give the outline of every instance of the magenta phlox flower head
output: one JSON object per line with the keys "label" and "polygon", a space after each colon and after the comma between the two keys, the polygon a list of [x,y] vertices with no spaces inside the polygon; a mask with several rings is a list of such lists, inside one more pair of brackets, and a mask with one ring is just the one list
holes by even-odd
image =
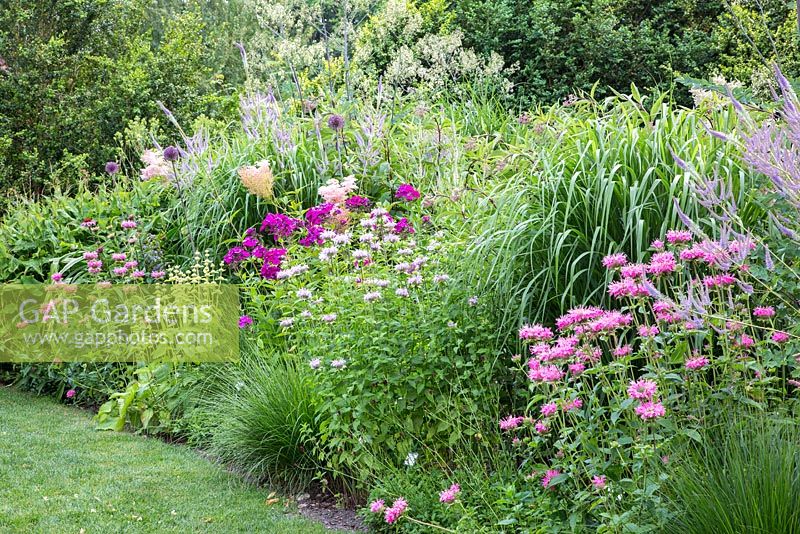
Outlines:
{"label": "magenta phlox flower head", "polygon": [[367,198],[359,195],[355,195],[350,197],[345,200],[345,207],[350,210],[354,211],[360,209],[365,209],[370,207],[371,201]]}
{"label": "magenta phlox flower head", "polygon": [[265,216],[260,227],[261,232],[267,232],[272,235],[274,239],[278,240],[289,237],[296,230],[302,225],[301,221],[287,216],[283,214],[270,213]]}
{"label": "magenta phlox flower head", "polygon": [[414,188],[411,184],[405,183],[399,186],[394,196],[399,199],[407,202],[411,202],[416,200],[420,198],[420,192]]}

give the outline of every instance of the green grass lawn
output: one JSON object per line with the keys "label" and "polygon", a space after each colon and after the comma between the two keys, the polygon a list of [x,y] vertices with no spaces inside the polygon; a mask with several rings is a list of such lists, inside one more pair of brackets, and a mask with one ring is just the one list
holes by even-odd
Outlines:
{"label": "green grass lawn", "polygon": [[89,413],[4,387],[0,387],[0,532],[43,533],[181,532],[206,532],[223,533],[240,532],[325,533],[323,526],[292,515],[294,509],[284,507],[283,502],[267,505],[268,491],[250,485],[187,448],[128,434],[95,431]]}

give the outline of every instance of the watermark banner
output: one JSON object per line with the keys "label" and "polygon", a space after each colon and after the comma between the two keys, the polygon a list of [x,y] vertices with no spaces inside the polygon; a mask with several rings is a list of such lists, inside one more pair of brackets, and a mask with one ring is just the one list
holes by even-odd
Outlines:
{"label": "watermark banner", "polygon": [[239,291],[236,285],[209,284],[141,285],[8,284],[0,286],[0,362],[125,362],[158,361],[214,362],[238,360],[239,355]]}

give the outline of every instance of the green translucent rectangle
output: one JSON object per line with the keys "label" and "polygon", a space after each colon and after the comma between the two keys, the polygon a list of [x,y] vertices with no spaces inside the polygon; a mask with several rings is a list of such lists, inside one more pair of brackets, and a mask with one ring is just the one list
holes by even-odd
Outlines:
{"label": "green translucent rectangle", "polygon": [[125,362],[160,361],[214,362],[239,360],[239,291],[236,285],[207,284],[193,285],[96,285],[42,284],[24,285],[9,284],[0,286],[0,362]]}

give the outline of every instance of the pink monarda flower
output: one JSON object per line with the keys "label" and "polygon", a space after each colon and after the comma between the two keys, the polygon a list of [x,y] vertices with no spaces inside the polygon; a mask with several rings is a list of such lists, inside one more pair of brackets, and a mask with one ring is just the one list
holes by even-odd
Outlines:
{"label": "pink monarda flower", "polygon": [[554,415],[558,411],[558,407],[556,402],[551,402],[545,404],[540,407],[540,412],[543,417],[548,417]]}
{"label": "pink monarda flower", "polygon": [[382,513],[385,508],[385,502],[383,499],[379,499],[370,503],[370,512],[375,513]]}
{"label": "pink monarda flower", "polygon": [[610,332],[619,328],[629,326],[633,319],[630,314],[626,314],[616,311],[607,311],[600,317],[586,325],[588,330],[593,333],[597,334]]}
{"label": "pink monarda flower", "polygon": [[796,388],[800,388],[800,381],[794,379],[790,379],[786,382],[790,385],[791,385]]}
{"label": "pink monarda flower", "polygon": [[440,492],[440,503],[450,504],[454,502],[460,490],[459,484],[455,483],[448,488]]}
{"label": "pink monarda flower", "polygon": [[628,260],[626,255],[623,253],[615,253],[617,254],[606,255],[602,260],[602,264],[605,268],[610,269],[622,266],[626,264]]}
{"label": "pink monarda flower", "polygon": [[666,412],[662,403],[658,401],[647,401],[636,407],[635,412],[641,419],[645,420],[658,418],[664,416]]}
{"label": "pink monarda flower", "polygon": [[703,283],[707,288],[729,286],[735,284],[736,280],[734,276],[727,274],[719,274],[721,275],[707,276],[703,277]]}
{"label": "pink monarda flower", "polygon": [[499,425],[500,429],[504,431],[511,430],[516,428],[523,422],[525,418],[521,416],[514,416],[512,415],[500,420]]}
{"label": "pink monarda flower", "polygon": [[117,267],[113,269],[113,274],[117,276],[124,276],[128,271],[127,267],[122,266],[124,267]]}
{"label": "pink monarda flower", "polygon": [[546,471],[542,478],[541,483],[544,488],[549,488],[551,483],[552,479],[560,475],[561,474],[560,470],[552,469]]}
{"label": "pink monarda flower", "polygon": [[51,274],[51,279],[52,281],[57,283],[62,281],[63,279],[63,274],[59,272],[58,272]]}
{"label": "pink monarda flower", "polygon": [[534,426],[535,431],[539,434],[544,434],[548,432],[549,431],[549,427],[542,421],[537,421]]}
{"label": "pink monarda flower", "polygon": [[565,412],[569,412],[580,409],[583,405],[581,398],[576,398],[569,401],[567,401],[563,404],[562,409]]}
{"label": "pink monarda flower", "polygon": [[568,365],[568,369],[571,375],[576,376],[580,375],[581,373],[585,371],[586,367],[584,363],[579,362],[573,363]]}
{"label": "pink monarda flower", "polygon": [[66,398],[73,398],[76,394],[76,390],[74,389],[70,389],[65,393]]}
{"label": "pink monarda flower", "polygon": [[612,353],[613,356],[619,358],[627,356],[632,353],[632,349],[631,345],[624,345],[613,349]]}
{"label": "pink monarda flower", "polygon": [[777,343],[783,343],[789,340],[790,337],[788,333],[781,331],[774,331],[771,336],[772,341],[776,342]]}
{"label": "pink monarda flower", "polygon": [[592,484],[595,489],[600,490],[604,489],[607,484],[607,477],[604,475],[596,475],[592,477]]}
{"label": "pink monarda flower", "polygon": [[346,365],[346,360],[344,359],[335,359],[330,362],[331,367],[336,369],[340,369],[345,367]]}
{"label": "pink monarda flower", "polygon": [[127,255],[124,253],[116,253],[112,254],[112,259],[117,262],[123,262],[127,259]]}
{"label": "pink monarda flower", "polygon": [[648,296],[648,293],[646,289],[643,285],[638,283],[632,278],[625,277],[620,281],[610,283],[608,287],[608,292],[610,296],[616,298],[631,297],[629,298]]}
{"label": "pink monarda flower", "polygon": [[657,239],[653,241],[652,240],[651,247],[652,248],[656,250],[663,250],[665,246],[664,241]]}
{"label": "pink monarda flower", "polygon": [[657,383],[654,381],[646,379],[642,379],[637,381],[631,381],[627,390],[629,397],[633,399],[642,400],[651,400],[657,391]]}
{"label": "pink monarda flower", "polygon": [[703,368],[709,365],[709,360],[704,357],[701,356],[692,358],[686,360],[685,364],[685,368],[689,370],[698,370]]}
{"label": "pink monarda flower", "polygon": [[128,219],[121,222],[121,227],[124,229],[134,229],[137,227],[137,223],[133,220],[132,219]]}
{"label": "pink monarda flower", "polygon": [[563,371],[556,365],[538,366],[538,361],[536,366],[530,368],[528,375],[530,380],[540,382],[556,382],[560,380],[564,377]]}
{"label": "pink monarda flower", "polygon": [[677,269],[677,264],[673,252],[661,252],[653,255],[647,269],[648,273],[656,276],[673,272]]}
{"label": "pink monarda flower", "polygon": [[246,328],[253,325],[253,320],[250,316],[246,315],[242,315],[239,319],[238,324],[239,328],[242,329]]}
{"label": "pink monarda flower", "polygon": [[623,266],[620,270],[620,275],[624,278],[637,278],[643,276],[648,271],[648,266],[645,264],[636,263],[638,264],[630,264]]}
{"label": "pink monarda flower", "polygon": [[166,275],[165,271],[152,271],[150,274],[151,278],[156,279],[161,279]]}
{"label": "pink monarda flower", "polygon": [[557,319],[556,326],[559,330],[564,330],[576,324],[595,319],[602,316],[605,312],[601,308],[595,307],[578,307],[570,310],[564,315]]}
{"label": "pink monarda flower", "polygon": [[88,251],[83,253],[83,258],[86,260],[97,260],[99,255],[97,251]]}
{"label": "pink monarda flower", "polygon": [[319,368],[320,367],[322,362],[320,358],[315,358],[311,360],[310,359],[309,364],[310,368],[315,370]]}
{"label": "pink monarda flower", "polygon": [[658,327],[654,325],[654,326],[641,325],[638,329],[639,336],[647,338],[650,337],[654,337],[660,333],[660,331]]}
{"label": "pink monarda flower", "polygon": [[692,235],[690,231],[684,230],[669,230],[666,234],[666,238],[667,242],[671,244],[692,242]]}
{"label": "pink monarda flower", "polygon": [[752,347],[755,343],[754,339],[749,336],[746,334],[742,334],[741,338],[739,342],[740,346],[747,348]]}
{"label": "pink monarda flower", "polygon": [[136,269],[134,268],[138,267],[138,261],[134,261],[129,261],[124,264],[125,267],[129,269]]}
{"label": "pink monarda flower", "polygon": [[385,516],[384,516],[386,523],[391,524],[397,521],[407,508],[408,504],[404,498],[401,497],[394,501],[391,507],[385,510]]}
{"label": "pink monarda flower", "polygon": [[551,329],[538,324],[534,324],[532,325],[528,324],[522,326],[519,331],[519,338],[523,340],[535,339],[536,340],[547,340],[552,339],[554,335]]}
{"label": "pink monarda flower", "polygon": [[765,307],[757,307],[753,309],[753,314],[755,317],[759,317],[763,318],[772,317],[775,315],[775,309],[771,306],[767,306]]}

